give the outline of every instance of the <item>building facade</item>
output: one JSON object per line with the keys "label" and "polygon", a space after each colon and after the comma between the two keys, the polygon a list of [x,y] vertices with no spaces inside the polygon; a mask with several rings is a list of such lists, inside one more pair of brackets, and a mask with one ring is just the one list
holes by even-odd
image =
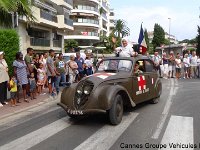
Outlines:
{"label": "building facade", "polygon": [[107,0],[74,0],[73,3],[73,8],[70,15],[70,19],[72,19],[74,23],[74,30],[68,31],[66,37],[65,35],[65,39],[73,39],[79,42],[79,47],[85,48],[84,47],[92,46],[91,45],[95,43],[96,43],[100,40],[100,36],[103,35],[108,36],[110,27],[109,26],[109,19],[110,13],[109,4]]}
{"label": "building facade", "polygon": [[[165,34],[165,39],[169,39],[170,40],[170,44],[171,43],[177,44],[178,42],[177,38],[173,35],[170,34],[170,36],[166,31]],[[152,31],[148,32],[149,43],[150,42],[151,44],[154,36],[154,33],[155,32]]]}
{"label": "building facade", "polygon": [[20,38],[20,51],[22,51],[25,55],[27,47],[32,47],[36,52],[41,53],[49,50],[50,49],[54,49],[57,53],[64,52],[64,35],[65,35],[70,31],[74,31],[73,22],[69,17],[70,12],[73,7],[73,0],[34,0],[34,4],[32,7],[32,12],[34,17],[35,17],[34,21],[29,24],[27,24],[28,20],[24,17],[19,18],[19,24],[17,28]]}

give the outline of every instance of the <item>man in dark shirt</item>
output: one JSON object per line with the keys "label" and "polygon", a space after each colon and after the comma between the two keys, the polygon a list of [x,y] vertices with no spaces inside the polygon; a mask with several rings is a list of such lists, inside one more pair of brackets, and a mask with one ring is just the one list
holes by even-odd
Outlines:
{"label": "man in dark shirt", "polygon": [[56,80],[55,84],[57,93],[58,94],[60,90],[59,91],[59,86],[60,82],[63,83],[67,82],[66,81],[66,77],[65,75],[66,71],[65,66],[65,62],[63,60],[63,54],[59,54],[58,60],[55,61],[56,73]]}
{"label": "man in dark shirt", "polygon": [[77,78],[79,82],[84,76],[84,70],[83,66],[84,62],[84,59],[80,57],[80,52],[77,52],[76,55],[75,62],[77,63],[78,67],[78,73],[79,71]]}

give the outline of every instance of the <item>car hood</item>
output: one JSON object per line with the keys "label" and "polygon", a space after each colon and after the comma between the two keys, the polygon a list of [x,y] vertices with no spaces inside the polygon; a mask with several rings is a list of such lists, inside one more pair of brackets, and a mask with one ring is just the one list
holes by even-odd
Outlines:
{"label": "car hood", "polygon": [[81,80],[89,81],[95,84],[96,85],[100,84],[100,83],[113,80],[117,80],[118,81],[120,79],[122,79],[130,77],[130,73],[126,72],[108,73],[110,72],[100,72],[96,73],[92,75],[86,77]]}

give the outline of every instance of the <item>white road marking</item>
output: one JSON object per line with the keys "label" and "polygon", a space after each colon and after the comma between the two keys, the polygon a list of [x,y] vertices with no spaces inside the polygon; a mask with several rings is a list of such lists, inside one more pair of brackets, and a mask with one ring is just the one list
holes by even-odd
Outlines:
{"label": "white road marking", "polygon": [[174,88],[174,80],[170,80],[171,84],[171,86],[169,96],[166,103],[163,111],[161,117],[160,122],[158,124],[157,128],[152,137],[154,139],[158,139],[159,136],[161,132],[163,127],[166,120],[171,106],[173,101],[172,97],[174,96],[172,95],[176,95],[178,88],[179,87]]}
{"label": "white road marking", "polygon": [[125,116],[123,116],[123,118],[122,122],[118,125],[116,126],[106,125],[100,129],[77,147],[73,150],[106,150],[110,149],[110,148],[117,140],[121,135],[129,126],[136,118],[138,114],[139,113],[130,113],[129,115]]}
{"label": "white road marking", "polygon": [[58,120],[50,124],[32,132],[11,142],[4,145],[0,147],[1,150],[26,150],[36,145],[50,137],[62,130],[70,126],[71,124],[70,120],[69,122],[69,117],[65,117],[63,118]]}
{"label": "white road marking", "polygon": [[[161,144],[166,144],[167,146],[168,147],[164,149],[167,150],[175,150],[179,149],[184,150],[192,150],[195,149],[190,147],[188,148],[180,148],[179,145],[177,145],[177,143],[182,145],[184,146],[188,144],[190,144],[194,145],[193,127],[193,118],[191,117],[173,116],[172,115],[169,121],[168,125],[165,131],[164,135],[162,139]],[[173,142],[176,146],[176,147],[170,147],[171,144],[171,146],[174,144],[172,144]]]}
{"label": "white road marking", "polygon": [[[32,115],[33,112],[29,111],[23,112],[14,117],[15,116],[12,116],[13,120],[11,121],[2,121],[0,124],[1,128],[0,126],[0,131],[6,130],[7,129],[21,124],[36,118],[49,113],[57,110],[61,108],[58,107],[54,107],[38,114],[33,117],[28,117],[26,116]],[[28,118],[25,118],[26,117]]]}

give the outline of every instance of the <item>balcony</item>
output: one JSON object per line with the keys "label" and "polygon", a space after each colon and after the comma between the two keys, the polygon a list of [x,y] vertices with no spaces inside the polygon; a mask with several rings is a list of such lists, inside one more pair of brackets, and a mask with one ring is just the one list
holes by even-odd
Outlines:
{"label": "balcony", "polygon": [[71,5],[72,7],[73,5],[73,0],[65,0],[63,1]]}
{"label": "balcony", "polygon": [[59,5],[70,8],[71,9],[73,9],[73,0],[51,0],[52,2],[58,5]]}
{"label": "balcony", "polygon": [[[98,12],[98,9],[95,7],[90,6],[86,5],[78,5],[77,9],[82,10],[88,10]],[[75,7],[75,9],[76,9],[76,8]]]}
{"label": "balcony", "polygon": [[53,47],[62,47],[62,41],[60,40],[53,40]]}
{"label": "balcony", "polygon": [[80,18],[76,18],[74,21],[74,26],[85,26],[99,28],[99,21],[94,19],[90,19]]}
{"label": "balcony", "polygon": [[69,39],[88,39],[95,40],[99,40],[99,34],[97,32],[89,31],[77,31],[75,32],[70,34],[70,33],[64,38]]}
{"label": "balcony", "polygon": [[77,5],[77,7],[76,5],[72,11],[74,13],[87,13],[94,14],[98,16],[99,16],[99,11],[97,7],[95,7],[87,5]]}
{"label": "balcony", "polygon": [[102,13],[102,16],[104,20],[108,21],[107,18],[106,14]]}
{"label": "balcony", "polygon": [[107,3],[103,1],[102,0],[102,5],[105,10],[107,11],[108,9]]}
{"label": "balcony", "polygon": [[51,14],[41,9],[40,13],[40,17],[47,20],[57,23],[58,22],[57,17],[57,16]]}
{"label": "balcony", "polygon": [[65,24],[73,27],[73,20],[66,18],[64,18],[64,22]]}
{"label": "balcony", "polygon": [[99,25],[99,21],[98,20],[90,19],[78,18],[79,19],[75,20],[76,22],[81,23],[89,23]]}
{"label": "balcony", "polygon": [[70,19],[64,17],[66,16],[62,15],[57,15],[58,19],[58,28],[72,30],[74,30],[73,23],[74,22]]}
{"label": "balcony", "polygon": [[49,39],[41,38],[31,37],[30,40],[30,45],[33,46],[39,46],[46,47],[50,47],[50,40]]}

